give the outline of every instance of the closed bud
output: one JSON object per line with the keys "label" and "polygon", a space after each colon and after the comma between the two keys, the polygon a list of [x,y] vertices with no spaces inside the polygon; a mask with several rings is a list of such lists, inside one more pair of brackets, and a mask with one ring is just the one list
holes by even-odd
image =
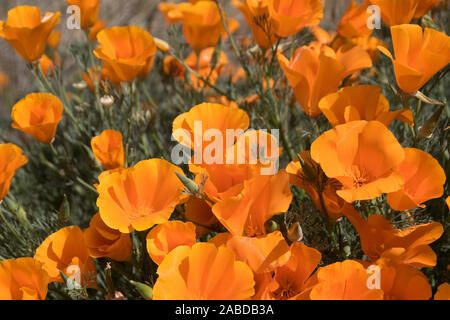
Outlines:
{"label": "closed bud", "polygon": [[110,95],[106,95],[100,98],[100,102],[103,106],[107,108],[111,107],[114,103],[114,97]]}
{"label": "closed bud", "polygon": [[188,191],[192,194],[196,194],[199,192],[200,188],[194,181],[181,174],[180,174],[177,172],[175,172],[175,173],[180,180],[184,185]]}
{"label": "closed bud", "polygon": [[293,242],[300,242],[303,238],[303,234],[302,229],[299,222],[296,222],[289,228],[288,233],[288,239]]}
{"label": "closed bud", "polygon": [[170,51],[170,45],[165,41],[161,39],[154,37],[154,41],[156,46],[161,52],[166,53]]}

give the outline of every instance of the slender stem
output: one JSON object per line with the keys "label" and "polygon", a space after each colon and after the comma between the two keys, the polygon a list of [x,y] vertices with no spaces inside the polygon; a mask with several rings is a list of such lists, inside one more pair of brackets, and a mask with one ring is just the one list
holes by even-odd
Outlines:
{"label": "slender stem", "polygon": [[[3,214],[2,210],[0,210],[0,217],[6,226],[17,240],[24,246],[27,246],[26,242],[20,237],[19,236],[14,229],[9,223],[5,216]],[[1,207],[1,202],[0,205]]]}

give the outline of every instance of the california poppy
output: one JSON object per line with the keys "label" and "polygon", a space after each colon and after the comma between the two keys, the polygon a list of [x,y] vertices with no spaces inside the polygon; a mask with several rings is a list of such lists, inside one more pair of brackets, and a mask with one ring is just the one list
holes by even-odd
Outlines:
{"label": "california poppy", "polygon": [[367,285],[367,280],[370,275],[360,262],[352,260],[347,260],[343,262],[339,262],[320,268],[317,272],[317,283],[312,289],[310,295],[311,300],[382,300],[384,295],[383,289],[370,289]]}
{"label": "california poppy", "polygon": [[370,3],[366,0],[362,4],[358,6],[357,1],[352,1],[338,24],[337,31],[339,35],[345,38],[362,37],[367,37],[371,35],[374,30],[367,27],[367,22],[371,15],[371,14],[366,11]]}
{"label": "california poppy", "polygon": [[241,11],[252,30],[253,37],[257,44],[262,48],[267,49],[271,47],[278,39],[278,38],[275,34],[270,22],[269,16],[268,1],[266,0],[253,1],[251,0],[233,0],[232,3],[236,7]]}
{"label": "california poppy", "polygon": [[346,211],[346,216],[351,222],[360,236],[362,249],[371,261],[375,261],[382,257],[398,264],[403,264],[418,268],[431,267],[436,264],[436,253],[427,245],[440,238],[443,232],[443,228],[441,224],[436,222],[413,226],[405,229],[394,229],[391,223],[380,214],[370,215],[366,221],[357,211]]}
{"label": "california poppy", "polygon": [[180,8],[183,16],[183,30],[186,40],[192,48],[193,50],[198,51],[208,47],[215,46],[219,40],[224,29],[218,9],[217,4],[212,1],[199,1],[194,4],[187,3]]}
{"label": "california poppy", "polygon": [[300,31],[304,27],[309,26],[318,25],[322,19],[323,15],[323,6],[321,0],[268,0],[268,8],[271,21],[276,35],[280,37],[285,38],[293,35]]}
{"label": "california poppy", "polygon": [[96,41],[98,33],[106,27],[106,22],[102,20],[97,20],[90,30],[89,35],[90,40],[92,41]]}
{"label": "california poppy", "polygon": [[311,156],[313,160],[320,164],[327,177],[337,179],[342,185],[342,189],[337,191],[338,195],[348,202],[353,202],[357,200],[367,200],[375,198],[384,193],[394,192],[400,190],[404,182],[403,177],[396,169],[405,157],[405,152],[393,134],[381,122],[359,120],[337,126],[333,129],[326,132],[314,141],[311,147]]}
{"label": "california poppy", "polygon": [[84,230],[84,240],[90,256],[94,258],[107,257],[117,261],[127,261],[130,259],[132,252],[132,242],[129,234],[124,234],[110,228],[102,221],[100,216],[97,212],[92,218],[88,228]]}
{"label": "california poppy", "polygon": [[43,268],[40,262],[32,258],[24,258],[12,259],[0,261],[0,300],[46,300],[47,290],[49,281],[49,277],[47,273]]}
{"label": "california poppy", "polygon": [[156,47],[152,35],[145,30],[137,26],[123,26],[104,29],[98,33],[97,38],[100,44],[94,52],[98,58],[104,60],[107,65],[112,69],[117,77],[123,82],[132,82],[136,77],[145,78],[151,71],[153,64],[154,56],[156,53]]}
{"label": "california poppy", "polygon": [[66,0],[69,5],[75,5],[80,8],[81,24],[81,29],[88,29],[92,27],[96,22],[98,17],[100,2],[100,0]]}
{"label": "california poppy", "polygon": [[162,262],[157,271],[159,276],[153,288],[153,300],[160,300],[244,300],[249,299],[253,296],[255,283],[252,271],[244,262],[236,261],[232,250],[226,247],[221,247],[217,248],[214,244],[208,243],[197,243],[191,247],[187,246],[180,246],[171,251]]}
{"label": "california poppy", "polygon": [[414,18],[420,18],[423,16],[440,2],[442,0],[420,0],[416,9],[415,13]]}
{"label": "california poppy", "polygon": [[197,235],[197,237],[200,237],[211,232],[213,230],[220,225],[219,221],[217,219],[214,215],[212,211],[211,207],[206,200],[199,199],[195,197],[191,197],[185,204],[185,210],[184,215],[187,220],[194,223]]}
{"label": "california poppy", "polygon": [[292,198],[291,191],[289,185],[289,176],[284,170],[280,170],[277,174],[271,176],[267,175],[257,175],[250,180],[245,180],[242,192],[237,195],[217,202],[212,208],[214,214],[223,225],[234,235],[260,236],[266,233],[264,225],[266,221],[275,215],[286,212],[289,208]]}
{"label": "california poppy", "polygon": [[87,248],[84,242],[83,232],[77,225],[63,228],[47,237],[36,250],[34,258],[42,263],[44,268],[48,273],[50,277],[50,282],[56,281],[63,282],[60,271],[75,281],[82,286],[94,287],[96,284],[96,270],[94,262],[90,256]]}
{"label": "california poppy", "polygon": [[60,21],[60,12],[52,13],[48,12],[41,18],[41,11],[39,7],[25,6],[18,6],[8,11],[8,17],[5,23],[0,20],[0,36],[9,42],[20,56],[27,61],[32,62],[37,60],[42,57],[46,47],[47,41],[51,32]]}
{"label": "california poppy", "polygon": [[278,60],[290,85],[293,89],[297,100],[305,113],[312,117],[318,117],[321,113],[318,104],[321,98],[336,91],[344,79],[353,73],[372,66],[372,62],[369,56],[365,50],[359,46],[347,47],[342,47],[336,52],[331,48],[325,45],[315,45],[313,46],[303,46],[296,50],[290,61],[282,54],[278,52]]}
{"label": "california poppy", "polygon": [[91,143],[91,147],[96,158],[103,166],[106,170],[114,169],[119,167],[123,167],[124,163],[124,150],[122,140],[122,135],[119,131],[111,130],[105,130],[98,136],[92,138]]}
{"label": "california poppy", "polygon": [[304,151],[298,156],[302,159],[303,165],[298,157],[286,166],[286,171],[290,176],[290,184],[297,186],[305,190],[314,202],[318,210],[324,214],[329,218],[336,220],[342,217],[344,211],[348,205],[346,201],[337,195],[336,191],[341,189],[341,185],[338,180],[327,178],[320,165],[311,159],[310,151]]}
{"label": "california poppy", "polygon": [[438,287],[436,294],[434,296],[434,300],[450,300],[450,284],[447,282],[442,284]]}
{"label": "california poppy", "polygon": [[290,247],[290,258],[285,264],[275,269],[272,280],[267,288],[269,292],[269,297],[282,300],[289,299],[299,299],[303,296],[307,296],[309,292],[308,281],[318,265],[321,259],[321,254],[318,250],[311,248],[300,242],[295,242]]}
{"label": "california poppy", "polygon": [[146,241],[147,252],[148,252],[151,258],[159,266],[166,256],[174,249],[179,246],[193,246],[196,242],[196,236],[195,225],[190,222],[185,223],[180,221],[169,221],[155,227],[147,234]]}
{"label": "california poppy", "polygon": [[11,182],[17,170],[28,162],[28,158],[23,154],[21,149],[15,145],[10,143],[5,144],[0,144],[0,203],[4,197],[5,197],[9,190]]}
{"label": "california poppy", "polygon": [[185,5],[187,4],[185,2],[178,4],[170,2],[162,2],[158,4],[158,9],[164,16],[167,23],[172,24],[180,22],[184,21],[183,20],[183,14],[180,8]]}
{"label": "california poppy", "polygon": [[392,209],[399,211],[404,211],[416,208],[426,201],[435,198],[440,198],[443,194],[446,177],[445,173],[438,161],[429,154],[419,149],[411,148],[405,148],[405,159],[398,167],[399,172],[403,175],[404,181],[403,187],[398,191],[387,194],[387,200]]}
{"label": "california poppy", "polygon": [[162,159],[151,159],[142,161],[137,164],[132,168],[123,169],[114,171],[99,177],[99,184],[97,188],[99,195],[97,202],[101,218],[110,228],[118,230],[123,233],[129,233],[134,229],[140,231],[150,229],[153,225],[167,222],[175,207],[182,199],[182,193],[184,186],[178,178],[175,173],[183,174],[182,170],[174,165]]}
{"label": "california poppy", "polygon": [[61,60],[58,54],[58,53],[55,52],[54,56],[54,60],[50,59],[47,55],[44,54],[40,60],[40,67],[45,77],[52,77],[54,74],[55,67],[59,66],[61,64]]}
{"label": "california poppy", "polygon": [[410,94],[415,92],[428,82],[436,73],[450,62],[450,38],[446,34],[430,28],[426,28],[423,32],[421,27],[417,25],[404,24],[391,27],[391,32],[395,56],[395,60],[391,54],[385,47],[377,47],[380,51],[391,59],[393,64],[398,86],[406,93]]}
{"label": "california poppy", "polygon": [[11,116],[13,121],[12,127],[26,133],[42,143],[47,144],[51,143],[55,136],[57,127],[62,118],[63,110],[63,103],[55,96],[48,93],[31,93],[21,100],[13,107]]}
{"label": "california poppy", "polygon": [[379,7],[381,11],[381,16],[383,20],[387,25],[391,27],[395,25],[405,24],[410,23],[414,16],[419,3],[419,2],[423,0],[369,0],[371,4]]}
{"label": "california poppy", "polygon": [[57,30],[55,30],[50,33],[50,34],[47,41],[48,45],[52,48],[55,49],[59,46],[61,39],[62,35],[61,31]]}
{"label": "california poppy", "polygon": [[388,127],[394,119],[398,119],[407,123],[413,126],[413,116],[411,111],[406,108],[396,111],[389,111],[389,103],[382,93],[380,87],[372,85],[361,85],[352,87],[345,87],[341,89],[336,93],[329,94],[320,100],[319,107],[330,123],[334,126],[357,120],[376,120],[384,124]]}

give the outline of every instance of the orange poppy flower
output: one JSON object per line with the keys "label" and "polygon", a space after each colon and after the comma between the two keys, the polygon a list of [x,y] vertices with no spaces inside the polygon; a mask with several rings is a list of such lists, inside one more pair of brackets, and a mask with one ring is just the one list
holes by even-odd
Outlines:
{"label": "orange poppy flower", "polygon": [[417,8],[420,0],[369,0],[371,4],[379,7],[381,11],[381,17],[386,24],[391,27],[391,26],[410,23],[413,18]]}
{"label": "orange poppy flower", "polygon": [[372,61],[376,61],[379,57],[379,53],[378,48],[380,46],[387,48],[387,44],[381,40],[377,38],[373,37],[358,37],[350,38],[338,37],[332,42],[332,47],[336,52],[341,47],[345,47],[345,46],[349,47],[358,46],[362,47],[369,55]]}
{"label": "orange poppy flower", "polygon": [[403,188],[396,192],[387,195],[387,200],[392,209],[399,211],[404,211],[416,208],[426,201],[432,199],[442,197],[444,189],[443,185],[447,179],[444,171],[437,160],[427,153],[419,149],[409,148],[405,148],[405,160],[399,165],[398,170],[403,176],[405,182]]}
{"label": "orange poppy flower", "polygon": [[318,117],[321,113],[318,104],[321,98],[329,94],[337,91],[342,81],[348,76],[358,71],[373,66],[370,57],[364,49],[358,46],[350,48],[342,47],[336,52],[328,46],[323,45],[321,46],[303,46],[296,50],[290,61],[280,53],[278,53],[278,60],[288,80],[290,85],[293,89],[297,100],[305,113],[312,117]]}
{"label": "orange poppy flower", "polygon": [[286,38],[295,34],[305,27],[310,26],[318,25],[322,19],[323,15],[323,6],[321,0],[268,0],[268,8],[271,22],[273,26],[276,35],[283,38]]}
{"label": "orange poppy flower", "polygon": [[91,147],[96,158],[103,166],[105,169],[109,170],[121,167],[123,167],[124,163],[124,150],[122,140],[122,135],[119,131],[111,130],[105,130],[98,136],[92,138],[91,143]]}
{"label": "orange poppy flower", "polygon": [[116,27],[105,29],[99,32],[97,38],[100,44],[94,52],[97,58],[104,60],[108,66],[112,69],[117,77],[123,82],[132,82],[137,76],[141,79],[145,78],[150,72],[152,68],[155,54],[157,49],[152,35],[145,30],[137,26],[125,26],[121,27]]}
{"label": "orange poppy flower", "polygon": [[174,3],[170,2],[162,2],[158,4],[158,9],[164,16],[167,23],[170,24],[178,23],[183,21],[183,14],[181,10],[182,6],[184,6],[187,4],[183,2],[179,4]]}
{"label": "orange poppy flower", "polygon": [[235,7],[239,9],[244,16],[248,24],[252,28],[253,37],[257,44],[262,48],[267,49],[271,47],[279,38],[275,35],[268,18],[269,17],[268,0],[233,0],[232,2]]}
{"label": "orange poppy flower", "polygon": [[47,290],[49,281],[49,277],[47,273],[43,268],[41,263],[34,259],[26,257],[28,258],[9,259],[9,260],[0,261],[0,300],[46,300]]}
{"label": "orange poppy flower", "polygon": [[450,209],[450,197],[449,195],[446,199],[446,203],[449,209]]}
{"label": "orange poppy flower", "polygon": [[257,175],[251,180],[244,181],[244,186],[242,192],[236,196],[225,199],[215,204],[212,208],[214,214],[223,225],[234,235],[240,236],[245,234],[250,237],[263,235],[266,233],[264,225],[266,221],[275,215],[286,212],[288,210],[292,200],[292,194],[289,185],[289,176],[284,170],[280,170],[278,173],[272,176],[266,175]]}
{"label": "orange poppy flower", "polygon": [[398,119],[407,123],[413,126],[413,116],[411,110],[405,108],[394,112],[389,111],[389,103],[382,93],[380,87],[372,85],[360,85],[352,87],[343,87],[339,92],[330,94],[320,100],[319,105],[320,109],[334,127],[335,126],[349,122],[359,120],[376,120],[384,124],[388,127],[394,119]]}
{"label": "orange poppy flower", "polygon": [[317,272],[317,279],[318,283],[312,288],[310,295],[311,300],[382,300],[384,295],[383,289],[368,289],[367,282],[369,275],[361,263],[353,260],[347,260],[343,262],[339,262],[320,268]]}
{"label": "orange poppy flower", "polygon": [[219,11],[218,12],[217,4],[212,1],[199,1],[194,4],[187,3],[180,8],[183,15],[183,30],[186,40],[195,52],[208,47],[214,47],[220,39],[221,35],[224,30]]}
{"label": "orange poppy flower", "polygon": [[[222,105],[209,103],[204,103],[194,107],[189,111],[178,116],[173,123],[173,132],[178,131],[183,134],[177,138],[178,142],[194,150],[204,150],[210,143],[203,143],[203,133],[210,129],[218,130],[222,133],[222,137],[226,137],[226,130],[229,129],[242,130],[242,133],[249,128],[249,115],[243,110]],[[226,141],[223,141],[225,147],[221,150],[226,150]],[[184,130],[184,133],[179,129]]]}
{"label": "orange poppy flower", "polygon": [[414,226],[404,229],[394,229],[387,219],[378,214],[369,216],[366,221],[356,210],[346,211],[346,216],[351,222],[360,236],[362,249],[371,261],[375,261],[383,257],[399,264],[403,264],[418,268],[427,267],[433,267],[436,263],[436,255],[428,245],[440,238],[443,232],[443,226],[439,223],[435,222]]}
{"label": "orange poppy flower", "polygon": [[96,285],[95,276],[96,278],[96,270],[94,260],[90,256],[87,248],[84,242],[83,232],[77,225],[63,228],[47,237],[36,250],[34,258],[42,263],[44,268],[48,273],[50,277],[50,281],[64,282],[60,275],[60,271],[82,286],[92,287]]}
{"label": "orange poppy flower", "polygon": [[[287,166],[286,171],[290,176],[290,184],[297,186],[305,190],[314,202],[318,210],[326,215],[333,220],[336,220],[342,217],[344,211],[347,206],[347,202],[337,195],[336,191],[341,188],[341,184],[335,179],[328,179],[320,166],[315,161],[311,159],[310,151],[305,151],[300,154],[301,159],[304,161],[305,170],[302,166],[298,158],[293,161]],[[321,202],[319,191],[323,194]],[[325,211],[323,210],[322,202],[325,207]]]}
{"label": "orange poppy flower", "polygon": [[338,195],[349,203],[358,200],[369,200],[377,197],[384,193],[397,192],[402,186],[404,181],[401,175],[396,169],[405,157],[405,152],[393,134],[381,122],[360,120],[337,126],[333,129],[326,132],[314,141],[311,147],[311,156],[313,160],[320,164],[327,177],[337,179],[342,185],[342,189],[337,191]]}
{"label": "orange poppy flower", "polygon": [[254,287],[255,283],[251,269],[244,263],[236,260],[233,253],[229,248],[223,247],[217,248],[214,244],[208,243],[197,243],[191,247],[185,246],[181,246],[176,248],[169,253],[158,268],[157,272],[159,276],[153,288],[153,300],[243,300],[250,299],[254,294]]}
{"label": "orange poppy flower", "polygon": [[4,89],[9,83],[9,77],[5,74],[1,72],[0,73],[0,94],[2,94]]}
{"label": "orange poppy flower", "polygon": [[224,245],[232,250],[236,256],[236,260],[245,262],[253,271],[255,273],[264,273],[272,271],[286,264],[290,257],[290,252],[289,247],[281,232],[277,231],[261,237],[255,237],[233,236],[226,240]]}
{"label": "orange poppy flower", "polygon": [[55,96],[48,93],[31,93],[21,100],[13,107],[11,116],[13,121],[12,126],[14,128],[24,132],[42,143],[47,144],[51,143],[55,136],[57,127],[62,118],[63,110],[63,103]]}
{"label": "orange poppy flower", "polygon": [[211,232],[213,228],[214,228],[220,224],[216,217],[215,217],[213,213],[210,205],[204,200],[199,199],[195,197],[191,197],[185,204],[185,211],[184,215],[187,220],[194,223],[196,228],[197,238],[207,234]]}
{"label": "orange poppy flower", "polygon": [[162,159],[152,159],[142,161],[130,168],[112,172],[99,178],[100,183],[97,188],[99,195],[97,203],[102,220],[111,228],[118,230],[123,233],[129,233],[134,229],[140,231],[150,229],[153,225],[167,222],[175,207],[182,199],[182,193],[184,186],[178,178],[175,173],[184,174],[181,169]]}
{"label": "orange poppy flower", "polygon": [[442,0],[420,0],[416,9],[414,16],[415,19],[421,18],[423,16],[440,2]]}
{"label": "orange poppy flower", "polygon": [[96,41],[98,33],[103,30],[106,26],[107,25],[105,21],[101,20],[97,20],[90,30],[89,35],[90,40],[92,41]]}
{"label": "orange poppy flower", "polygon": [[147,234],[146,241],[147,251],[154,262],[159,265],[172,250],[179,246],[188,246],[190,247],[196,243],[196,234],[195,225],[190,222],[185,223],[180,221],[169,221],[155,227]]}
{"label": "orange poppy flower", "polygon": [[50,34],[47,41],[48,44],[51,48],[56,49],[59,45],[62,35],[61,31],[57,30],[55,30],[50,33]]}
{"label": "orange poppy flower", "polygon": [[81,29],[88,29],[92,27],[96,22],[98,17],[100,2],[100,0],[66,0],[69,5],[75,5],[80,8],[81,24]]}
{"label": "orange poppy flower", "polygon": [[54,57],[54,61],[44,54],[40,60],[40,67],[45,77],[51,77],[54,75],[54,71],[55,65],[57,66],[61,64],[61,61],[59,57],[58,53],[55,52]]}
{"label": "orange poppy flower", "polygon": [[132,253],[132,242],[129,234],[124,234],[110,228],[103,222],[98,212],[91,219],[89,227],[84,230],[84,240],[90,256],[94,258],[107,257],[117,261],[129,261]]}
{"label": "orange poppy flower", "polygon": [[346,38],[361,37],[367,37],[371,35],[373,30],[367,27],[367,22],[371,15],[371,13],[366,12],[369,5],[367,0],[362,3],[359,7],[356,1],[352,1],[340,21],[337,28],[337,31],[339,35]]}
{"label": "orange poppy flower", "polygon": [[290,248],[290,257],[287,263],[275,269],[274,275],[267,289],[269,297],[279,300],[292,299],[290,300],[300,299],[307,296],[309,292],[308,284],[308,280],[318,265],[321,259],[321,253],[315,249],[311,248],[300,242],[294,242]]}
{"label": "orange poppy flower", "polygon": [[450,300],[450,284],[447,282],[442,284],[438,287],[436,294],[434,296],[434,300]]}
{"label": "orange poppy flower", "polygon": [[176,78],[177,77],[183,78],[184,76],[185,71],[186,73],[184,66],[179,62],[172,56],[166,56],[163,61],[163,69],[165,74],[172,77]]}
{"label": "orange poppy flower", "polygon": [[405,24],[391,27],[391,32],[395,56],[395,60],[387,49],[382,47],[377,47],[380,51],[391,59],[394,67],[397,83],[400,88],[406,93],[414,93],[429,81],[431,77],[450,62],[450,37],[443,33],[430,28],[425,28],[424,33],[419,25],[409,25]]}
{"label": "orange poppy flower", "polygon": [[9,190],[11,182],[17,170],[28,162],[28,158],[23,154],[21,149],[15,145],[10,143],[5,144],[0,144],[0,203],[4,197],[5,197]]}
{"label": "orange poppy flower", "polygon": [[[209,79],[208,81],[213,84],[217,81],[224,68],[228,64],[228,60],[226,55],[222,50],[216,62],[216,65],[212,65],[213,58],[215,51],[215,47],[211,47],[205,49],[200,52],[198,64],[197,63],[197,52],[192,52],[184,61],[187,66],[196,71],[202,78]],[[201,90],[202,88],[209,89],[206,85],[194,75],[190,74],[189,76],[191,85],[195,90]],[[183,73],[181,74],[181,78],[186,81],[183,66]]]}
{"label": "orange poppy flower", "polygon": [[0,36],[9,42],[20,56],[27,61],[32,62],[37,60],[42,57],[46,47],[47,41],[51,32],[60,21],[60,12],[53,13],[47,12],[44,17],[41,17],[41,11],[39,7],[25,6],[18,6],[8,11],[8,17],[6,22],[0,21]]}
{"label": "orange poppy flower", "polygon": [[[379,285],[384,294],[383,299],[386,300],[428,300],[431,298],[432,292],[428,279],[422,272],[410,266],[394,263],[388,259],[381,258],[377,260],[375,263],[367,261],[357,261],[360,263],[367,269],[368,274],[374,275],[374,271],[379,273]],[[372,269],[371,273],[370,266],[377,267],[380,269]],[[376,282],[372,282],[372,286],[376,284]]]}

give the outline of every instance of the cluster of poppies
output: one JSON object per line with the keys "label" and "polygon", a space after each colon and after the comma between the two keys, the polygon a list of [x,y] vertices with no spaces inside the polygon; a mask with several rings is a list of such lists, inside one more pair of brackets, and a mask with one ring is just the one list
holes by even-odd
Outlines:
{"label": "cluster of poppies", "polygon": [[[432,104],[440,104],[419,91],[430,79],[450,62],[450,39],[444,32],[410,23],[441,6],[440,0],[366,0],[359,4],[352,0],[334,34],[318,27],[323,17],[324,0],[233,0],[232,4],[241,12],[252,32],[253,50],[260,50],[281,68],[283,90],[289,90],[304,113],[312,119],[324,117],[331,125],[313,141],[308,150],[294,150],[299,155],[275,173],[266,176],[262,171],[268,164],[261,159],[247,159],[241,163],[227,162],[228,157],[241,152],[240,148],[285,152],[290,147],[264,131],[252,142],[251,118],[244,108],[259,98],[255,95],[233,100],[233,95],[220,94],[216,86],[221,76],[228,75],[232,85],[247,78],[248,69],[230,64],[224,51],[217,49],[218,43],[229,41],[233,49],[242,54],[242,47],[232,36],[239,26],[237,20],[228,17],[221,1],[161,2],[158,7],[169,24],[181,24],[185,40],[193,50],[185,59],[175,55],[169,45],[138,26],[121,26],[109,28],[98,17],[100,1],[67,0],[68,5],[78,5],[81,10],[81,27],[98,46],[88,54],[102,62],[85,71],[83,78],[103,109],[109,105],[99,94],[99,84],[106,82],[122,92],[124,85],[142,81],[151,73],[157,53],[162,55],[163,74],[183,83],[185,89],[210,93],[206,101],[173,118],[172,132],[182,129],[188,137],[179,141],[185,148],[199,151],[194,138],[197,123],[201,123],[202,132],[213,129],[225,136],[230,129],[240,133],[230,146],[221,142],[223,161],[213,163],[192,161],[184,169],[162,158],[153,158],[129,165],[121,131],[109,129],[90,139],[91,152],[104,169],[95,185],[98,211],[84,230],[77,226],[67,226],[48,236],[35,251],[34,256],[0,261],[0,299],[46,299],[49,283],[74,281],[81,288],[98,289],[96,259],[105,258],[124,263],[134,261],[132,233],[145,231],[145,245],[149,257],[157,267],[155,283],[140,283],[135,286],[147,299],[290,299],[294,300],[355,299],[432,299],[433,291],[429,279],[420,269],[437,265],[437,255],[429,245],[443,236],[444,226],[437,222],[418,224],[413,221],[407,228],[397,228],[382,211],[365,217],[359,204],[385,198],[391,210],[408,214],[430,200],[444,197],[446,174],[437,159],[417,146],[403,147],[389,127],[396,119],[405,123],[405,128],[417,126],[415,112],[406,102],[413,98]],[[9,11],[7,21],[0,21],[0,34],[46,81],[61,64],[56,50],[61,34],[53,29],[59,24],[60,13],[42,13],[38,7],[20,6]],[[300,222],[287,223],[282,229],[275,218],[289,211],[299,189],[303,189],[329,226],[347,219],[359,236],[364,257],[322,264],[322,253],[305,243]],[[53,148],[58,126],[68,108],[69,94],[56,92],[31,93],[14,105],[11,113],[12,127]],[[361,84],[358,77],[380,59],[379,50],[391,60],[403,107],[393,111],[381,87],[373,84]],[[12,143],[0,144],[0,201],[7,196],[14,174],[29,161],[20,148]],[[373,31],[367,22],[372,14],[367,10],[372,5],[379,6],[383,22],[389,26],[395,58],[382,40],[372,37]],[[282,48],[291,44],[292,37],[307,29],[315,37],[314,41],[287,51]],[[442,282],[433,299],[450,299],[450,285]],[[200,152],[217,145],[217,141],[202,143]],[[47,45],[54,50],[52,59],[44,55]],[[108,298],[123,298],[119,288]],[[268,80],[266,89],[280,84]],[[0,91],[5,80],[0,75]]]}

